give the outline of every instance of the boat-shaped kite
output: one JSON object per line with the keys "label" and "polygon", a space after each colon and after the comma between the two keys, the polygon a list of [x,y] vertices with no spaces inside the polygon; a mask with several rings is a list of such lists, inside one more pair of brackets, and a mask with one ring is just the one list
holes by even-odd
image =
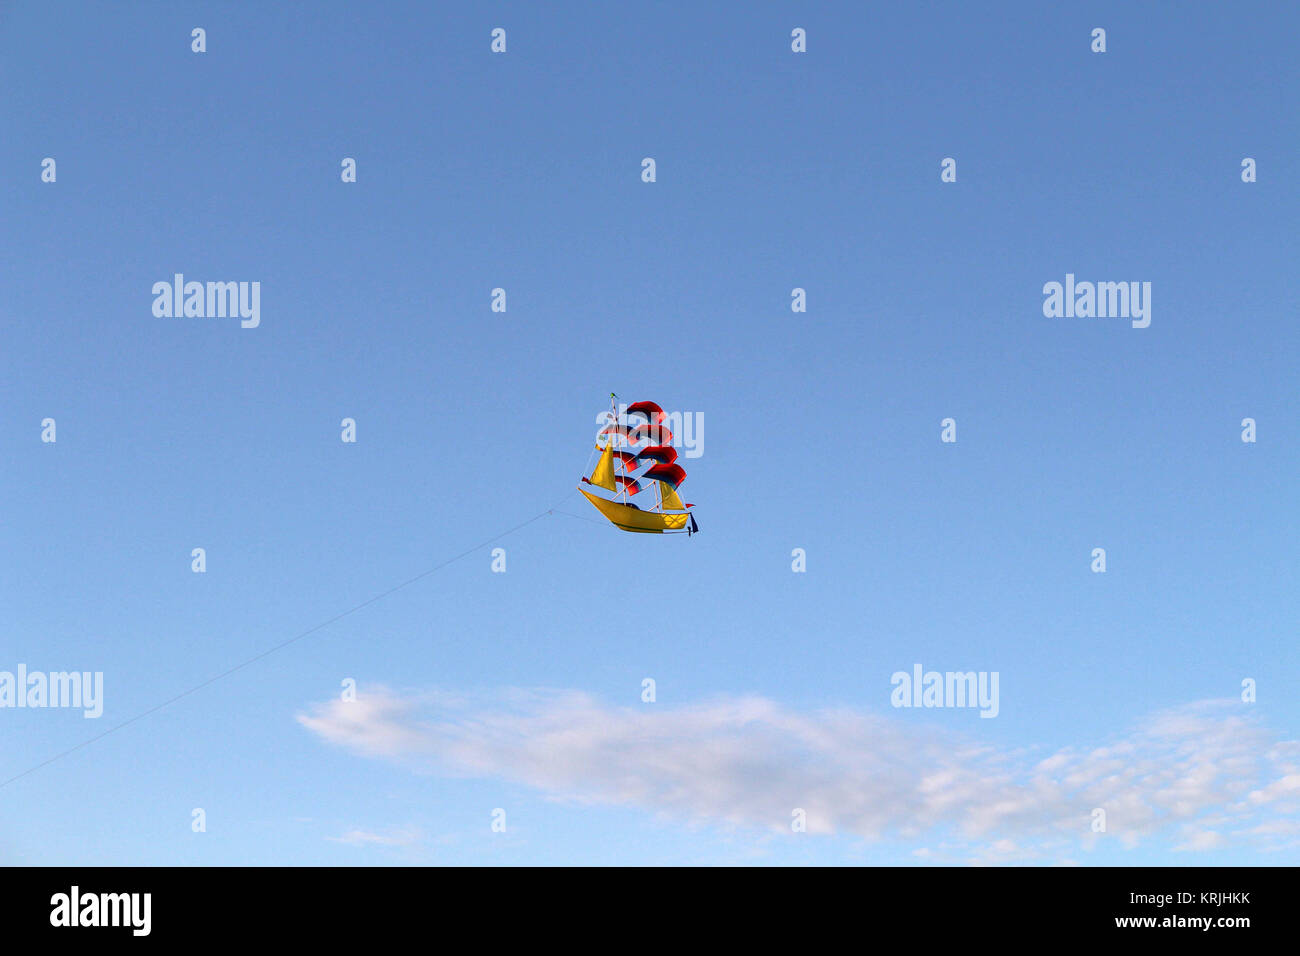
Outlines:
{"label": "boat-shaped kite", "polygon": [[[637,402],[627,407],[621,422],[615,395],[611,394],[611,422],[598,435],[596,449],[601,454],[590,477],[584,477],[578,489],[604,517],[621,530],[640,533],[694,533],[700,530],[690,510],[695,505],[682,502],[677,490],[686,476],[684,469],[676,463],[677,451],[671,444],[672,434],[664,423],[666,417],[661,407],[652,402]],[[614,494],[611,499],[594,493],[588,487],[604,489]]]}

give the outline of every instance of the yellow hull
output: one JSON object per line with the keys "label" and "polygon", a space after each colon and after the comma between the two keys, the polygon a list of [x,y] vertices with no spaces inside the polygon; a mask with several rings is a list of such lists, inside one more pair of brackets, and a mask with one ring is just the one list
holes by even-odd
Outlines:
{"label": "yellow hull", "polygon": [[644,533],[661,533],[685,529],[689,520],[689,514],[667,514],[640,510],[629,505],[611,501],[598,497],[579,486],[578,490],[615,526],[625,531]]}

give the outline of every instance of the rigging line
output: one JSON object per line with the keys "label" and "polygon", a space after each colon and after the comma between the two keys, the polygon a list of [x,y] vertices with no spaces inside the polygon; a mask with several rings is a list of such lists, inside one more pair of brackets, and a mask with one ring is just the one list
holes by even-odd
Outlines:
{"label": "rigging line", "polygon": [[[220,673],[100,733],[37,764],[22,772],[0,782],[2,788],[162,709],[330,625],[391,595],[500,539],[512,534],[553,512],[553,508],[549,508],[505,531],[497,534],[445,561],[297,635],[267,649]],[[555,504],[561,503],[570,496],[566,495]]]}

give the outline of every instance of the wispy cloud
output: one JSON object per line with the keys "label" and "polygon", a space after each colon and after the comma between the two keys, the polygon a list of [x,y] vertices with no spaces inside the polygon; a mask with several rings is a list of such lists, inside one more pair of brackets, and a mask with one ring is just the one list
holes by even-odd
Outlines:
{"label": "wispy cloud", "polygon": [[[1104,746],[1065,748],[1039,760],[889,717],[842,709],[801,713],[760,697],[727,698],[681,707],[613,707],[578,692],[514,691],[486,699],[395,692],[381,687],[368,689],[355,701],[317,704],[298,716],[300,723],[327,741],[364,756],[391,759],[421,772],[501,778],[533,787],[552,798],[640,808],[686,822],[719,823],[789,833],[794,808],[806,811],[808,833],[900,838],[925,845],[920,859],[993,863],[1057,859],[1104,838],[1132,846],[1152,837],[1189,852],[1245,843],[1263,850],[1297,843],[1295,833],[1277,824],[1300,808],[1300,742],[1279,739],[1233,701],[1201,702],[1158,714]],[[1105,810],[1105,835],[1093,831],[1094,810]]]}
{"label": "wispy cloud", "polygon": [[360,829],[352,829],[337,837],[332,836],[325,838],[331,841],[356,846],[373,846],[404,847],[413,845],[420,841],[422,835],[416,828],[399,829],[382,832],[373,832]]}

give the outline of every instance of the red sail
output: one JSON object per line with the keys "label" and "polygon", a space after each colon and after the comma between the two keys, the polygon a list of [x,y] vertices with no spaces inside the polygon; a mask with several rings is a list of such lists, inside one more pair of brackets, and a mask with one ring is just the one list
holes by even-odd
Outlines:
{"label": "red sail", "polygon": [[666,445],[671,443],[673,436],[669,429],[662,425],[654,424],[640,424],[631,429],[627,436],[628,441],[633,444],[645,441],[657,445]]}
{"label": "red sail", "polygon": [[632,429],[625,424],[609,424],[598,433],[598,437],[621,437],[628,441],[632,441],[631,437]]}
{"label": "red sail", "polygon": [[619,485],[630,495],[635,495],[641,492],[643,488],[637,480],[620,475],[615,475],[615,482]]}
{"label": "red sail", "polygon": [[626,413],[629,415],[638,414],[644,416],[648,423],[655,424],[660,422],[665,418],[665,414],[660,406],[655,403],[647,401],[640,401],[628,406]]}
{"label": "red sail", "polygon": [[646,447],[636,454],[637,459],[652,461],[665,465],[673,463],[678,457],[675,449],[666,445]]}
{"label": "red sail", "polygon": [[675,490],[686,477],[686,472],[677,464],[656,464],[645,472],[641,477],[647,480],[655,480],[663,482]]}

